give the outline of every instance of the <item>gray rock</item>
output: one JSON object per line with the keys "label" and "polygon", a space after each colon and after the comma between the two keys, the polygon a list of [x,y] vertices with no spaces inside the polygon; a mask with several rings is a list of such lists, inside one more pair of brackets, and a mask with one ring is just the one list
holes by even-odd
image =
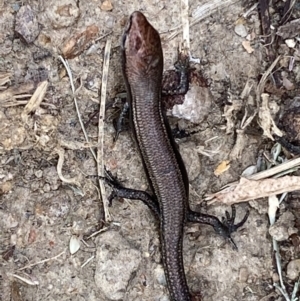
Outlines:
{"label": "gray rock", "polygon": [[106,296],[107,300],[119,300],[123,299],[130,280],[131,280],[141,261],[141,253],[128,244],[128,242],[117,232],[109,231],[102,234],[97,244],[96,263],[95,282],[100,291]]}

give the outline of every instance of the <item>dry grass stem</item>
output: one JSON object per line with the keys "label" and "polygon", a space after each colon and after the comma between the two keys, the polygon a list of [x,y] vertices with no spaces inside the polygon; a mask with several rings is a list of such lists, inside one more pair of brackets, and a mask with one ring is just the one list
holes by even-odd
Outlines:
{"label": "dry grass stem", "polygon": [[36,110],[40,105],[43,100],[47,90],[48,86],[48,81],[47,81],[40,82],[31,98],[26,105],[21,115],[22,120],[26,123],[27,121],[28,114]]}
{"label": "dry grass stem", "polygon": [[279,178],[265,179],[257,181],[244,178],[241,178],[238,184],[231,185],[225,189],[211,195],[207,195],[206,199],[210,200],[209,203],[210,204],[217,202],[221,202],[225,204],[233,204],[252,200],[266,197],[296,190],[300,190],[300,177],[294,176],[286,176]]}
{"label": "dry grass stem", "polygon": [[180,5],[181,3],[181,17],[183,33],[183,41],[185,48],[190,49],[190,34],[189,17],[188,19],[189,13],[189,4],[188,0],[181,0]]}
{"label": "dry grass stem", "polygon": [[300,178],[295,176],[287,176],[280,178],[266,179],[268,178],[299,167],[300,165],[300,157],[286,162],[269,169],[250,176],[247,178],[241,178],[240,181],[234,182],[227,185],[220,191],[216,193],[207,195],[206,199],[210,201],[209,204],[216,202],[222,202],[228,204],[243,202],[263,197],[268,197],[268,196],[296,190],[300,190]]}
{"label": "dry grass stem", "polygon": [[84,262],[81,266],[81,268],[83,268],[90,262],[95,258],[95,255],[92,256]]}
{"label": "dry grass stem", "polygon": [[27,265],[19,269],[18,270],[18,271],[22,271],[23,270],[37,265],[42,264],[49,261],[54,260],[63,255],[64,253],[65,255],[65,251],[62,251],[62,252],[55,256],[50,258],[45,259],[41,261],[38,261],[38,262]]}
{"label": "dry grass stem", "polygon": [[259,116],[259,121],[258,123],[263,130],[263,135],[264,135],[269,138],[269,139],[274,140],[272,134],[276,134],[278,136],[283,136],[283,134],[279,128],[276,125],[271,115],[271,113],[269,107],[269,94],[263,93],[262,92],[261,99],[261,106],[259,107],[259,111],[258,118]]}
{"label": "dry grass stem", "polygon": [[[111,46],[111,39],[109,38],[106,43],[104,54],[103,70],[102,77],[101,91],[100,104],[99,118],[98,125],[98,146],[99,144],[97,155],[97,170],[99,177],[104,175],[104,132],[105,108],[106,100],[107,86],[108,76],[110,56]],[[108,208],[109,203],[108,202],[105,191],[105,186],[102,180],[99,180],[100,191],[104,209],[105,219],[107,222],[111,220],[111,217]]]}
{"label": "dry grass stem", "polygon": [[65,178],[62,174],[62,169],[64,161],[64,158],[65,150],[62,148],[57,147],[56,150],[56,151],[59,156],[58,162],[57,165],[57,172],[59,177],[61,181],[68,184],[72,184],[77,186],[79,188],[81,187],[80,183],[75,179],[77,178]]}
{"label": "dry grass stem", "polygon": [[34,285],[39,285],[39,282],[37,280],[33,280],[26,278],[22,276],[20,276],[16,274],[8,274],[19,280],[29,285],[36,286]]}
{"label": "dry grass stem", "polygon": [[261,95],[263,93],[265,85],[266,82],[268,77],[271,73],[273,69],[274,69],[281,57],[282,56],[278,56],[273,62],[263,75],[257,87],[256,92],[256,97],[257,107],[261,106],[260,105],[260,101]]}

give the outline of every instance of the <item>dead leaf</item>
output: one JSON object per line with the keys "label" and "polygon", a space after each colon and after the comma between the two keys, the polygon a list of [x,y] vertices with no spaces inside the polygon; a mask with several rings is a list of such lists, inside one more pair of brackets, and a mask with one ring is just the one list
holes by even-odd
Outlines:
{"label": "dead leaf", "polygon": [[276,213],[279,207],[279,201],[276,195],[270,195],[268,199],[269,203],[268,212],[270,223],[270,225],[273,225],[275,223],[276,217]]}
{"label": "dead leaf", "polygon": [[254,174],[257,173],[257,167],[256,165],[252,165],[248,167],[242,172],[242,176],[246,177],[250,177],[249,176]]}
{"label": "dead leaf", "polygon": [[250,42],[251,41],[246,40],[242,42],[242,45],[249,54],[253,53],[254,51],[255,50],[251,47]]}
{"label": "dead leaf", "polygon": [[26,124],[27,118],[29,113],[36,110],[40,105],[43,100],[47,90],[48,85],[48,81],[44,81],[40,83],[39,84],[36,90],[27,104],[24,109],[21,115],[23,122],[25,122]]}
{"label": "dead leaf", "polygon": [[218,176],[225,172],[226,171],[230,168],[230,161],[226,160],[225,160],[221,162],[217,167],[214,172],[215,175]]}
{"label": "dead leaf", "polygon": [[28,240],[28,244],[31,244],[35,242],[37,237],[37,233],[35,229],[33,228],[31,228],[29,233]]}
{"label": "dead leaf", "polygon": [[5,89],[5,87],[1,87],[2,86],[7,85],[5,84],[10,83],[12,74],[9,72],[0,72],[0,86],[0,90]]}
{"label": "dead leaf", "polygon": [[259,124],[261,128],[262,128],[264,132],[263,134],[272,140],[274,140],[272,134],[276,134],[277,136],[281,137],[284,135],[276,125],[274,121],[270,112],[269,103],[269,94],[263,93],[261,96],[262,101],[260,106],[258,115],[259,117]]}
{"label": "dead leaf", "polygon": [[229,134],[233,132],[235,128],[235,115],[243,106],[243,102],[239,99],[232,99],[232,101],[230,105],[225,105],[224,110],[223,116],[225,117],[226,121],[226,134]]}
{"label": "dead leaf", "polygon": [[85,50],[87,49],[91,42],[99,32],[99,29],[95,24],[88,26],[84,32],[78,33],[74,35],[64,43],[64,45],[62,49],[63,56],[68,59],[71,59],[79,55]]}
{"label": "dead leaf", "polygon": [[11,87],[4,91],[0,92],[0,107],[9,107],[22,105],[26,105],[28,102],[28,98],[29,98],[33,95],[29,94],[16,94],[15,87]]}

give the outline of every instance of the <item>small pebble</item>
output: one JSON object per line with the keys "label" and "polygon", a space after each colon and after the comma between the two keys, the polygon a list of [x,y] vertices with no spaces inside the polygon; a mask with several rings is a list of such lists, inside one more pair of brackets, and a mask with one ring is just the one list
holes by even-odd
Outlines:
{"label": "small pebble", "polygon": [[106,11],[111,11],[113,9],[113,5],[112,5],[111,1],[105,0],[101,5],[101,7],[100,5],[101,10]]}
{"label": "small pebble", "polygon": [[296,41],[293,39],[286,39],[285,41],[286,45],[290,48],[294,48],[296,45]]}
{"label": "small pebble", "polygon": [[34,173],[37,178],[41,178],[43,174],[43,171],[42,170],[38,170],[34,172]]}
{"label": "small pebble", "polygon": [[300,259],[295,259],[297,260],[293,260],[290,262],[289,263],[287,267],[287,276],[289,279],[294,280],[298,279],[298,278],[300,274]]}
{"label": "small pebble", "polygon": [[278,273],[273,273],[272,276],[273,283],[277,283],[279,281],[279,277]]}
{"label": "small pebble", "polygon": [[246,37],[248,34],[247,30],[243,24],[237,24],[234,29],[235,33],[240,36],[242,37]]}
{"label": "small pebble", "polygon": [[240,267],[239,274],[239,282],[244,283],[246,283],[248,279],[249,275],[248,269],[244,267],[242,267],[241,269]]}
{"label": "small pebble", "polygon": [[286,211],[279,217],[275,224],[270,227],[269,230],[269,234],[277,241],[283,241],[288,239],[293,233],[297,233],[297,229],[294,226],[295,217],[294,216],[291,212],[287,211]]}
{"label": "small pebble", "polygon": [[15,32],[22,38],[25,42],[30,43],[34,42],[40,32],[39,26],[36,15],[29,5],[25,5],[21,7],[16,16]]}
{"label": "small pebble", "polygon": [[166,286],[166,280],[164,270],[162,266],[163,265],[158,265],[155,269],[154,271],[155,275],[155,277],[157,281],[160,285]]}

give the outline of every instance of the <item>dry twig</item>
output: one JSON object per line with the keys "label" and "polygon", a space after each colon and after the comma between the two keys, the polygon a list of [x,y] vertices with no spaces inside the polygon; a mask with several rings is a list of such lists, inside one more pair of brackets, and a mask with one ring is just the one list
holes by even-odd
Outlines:
{"label": "dry twig", "polygon": [[68,184],[72,184],[77,186],[79,188],[81,187],[80,183],[75,179],[77,178],[65,178],[62,173],[62,169],[64,160],[64,156],[65,152],[63,148],[58,147],[57,146],[56,151],[59,156],[58,162],[57,165],[57,172],[59,177],[61,181]]}
{"label": "dry twig", "polygon": [[[97,168],[98,176],[104,176],[104,129],[105,109],[106,97],[107,85],[109,65],[111,45],[111,39],[109,38],[106,43],[104,54],[103,70],[102,79],[101,91],[100,104],[99,116],[98,129],[98,146],[99,144],[97,155]],[[106,196],[105,190],[105,186],[102,180],[99,180],[100,191],[104,209],[105,219],[107,222],[111,220],[110,214],[108,209],[109,203]]]}
{"label": "dry twig", "polygon": [[27,121],[28,114],[32,112],[37,110],[43,100],[47,90],[48,85],[48,81],[47,81],[40,82],[31,98],[26,105],[21,115],[21,117],[24,123],[28,122]]}
{"label": "dry twig", "polygon": [[209,204],[217,202],[221,202],[227,204],[231,204],[238,203],[278,194],[282,193],[296,190],[300,190],[300,178],[296,176],[287,176],[275,179],[276,178],[268,179],[267,178],[296,167],[300,166],[300,158],[296,158],[298,159],[291,160],[267,170],[253,175],[246,178],[241,178],[240,181],[229,184],[220,191],[216,193],[207,195],[205,200],[209,200]]}
{"label": "dry twig", "polygon": [[34,266],[40,264],[53,260],[54,260],[63,255],[64,253],[65,255],[65,251],[63,251],[57,255],[53,257],[42,260],[35,263],[30,264],[23,267],[17,270],[21,271],[23,270]]}

